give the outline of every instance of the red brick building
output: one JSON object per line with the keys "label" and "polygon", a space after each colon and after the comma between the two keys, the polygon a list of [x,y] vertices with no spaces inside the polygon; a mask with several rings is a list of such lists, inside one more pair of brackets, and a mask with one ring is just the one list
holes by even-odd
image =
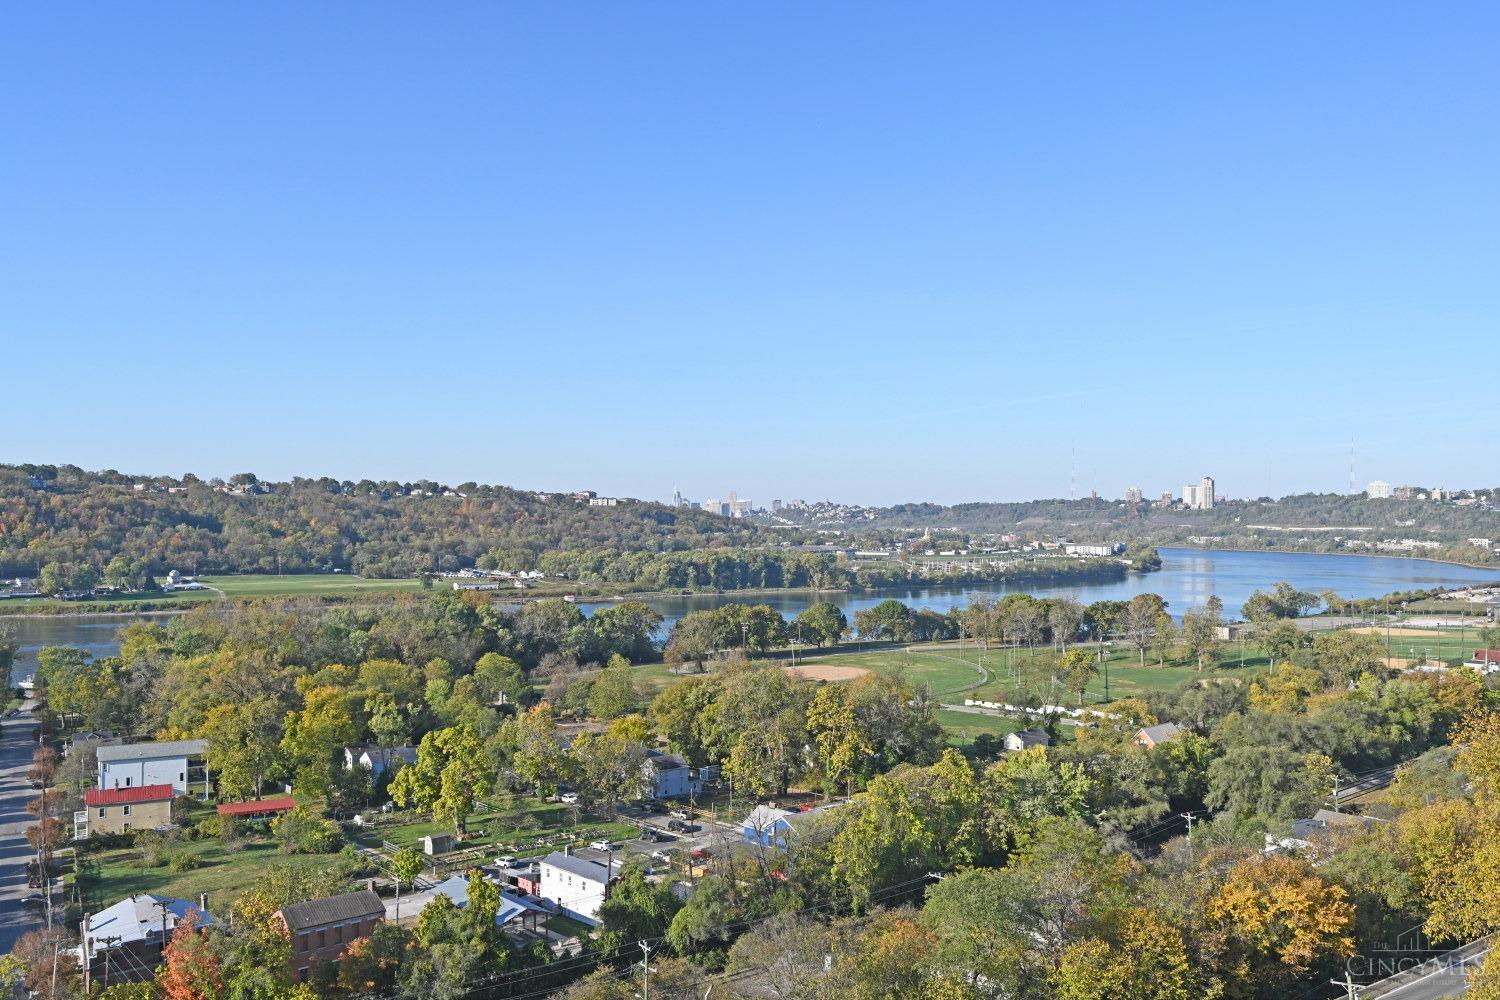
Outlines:
{"label": "red brick building", "polygon": [[350,944],[371,934],[375,925],[383,920],[386,906],[373,890],[366,890],[287,905],[274,915],[286,929],[291,942],[289,970],[294,982],[305,982],[319,962],[336,962]]}

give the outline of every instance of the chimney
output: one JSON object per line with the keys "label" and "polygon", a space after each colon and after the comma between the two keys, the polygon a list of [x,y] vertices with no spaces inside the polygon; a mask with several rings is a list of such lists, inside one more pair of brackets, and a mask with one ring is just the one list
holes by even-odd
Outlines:
{"label": "chimney", "polygon": [[366,887],[369,891],[374,892],[376,887],[376,880],[373,878],[366,878]]}

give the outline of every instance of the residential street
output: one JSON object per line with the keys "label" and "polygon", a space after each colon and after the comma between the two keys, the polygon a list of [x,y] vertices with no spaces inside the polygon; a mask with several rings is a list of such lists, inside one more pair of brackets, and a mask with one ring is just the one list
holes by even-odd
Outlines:
{"label": "residential street", "polygon": [[40,913],[33,907],[27,908],[20,900],[29,893],[25,865],[31,854],[23,833],[30,820],[25,808],[28,801],[36,795],[25,777],[33,756],[36,723],[28,711],[0,722],[3,727],[0,737],[0,954],[8,953],[15,941],[27,931],[39,925]]}

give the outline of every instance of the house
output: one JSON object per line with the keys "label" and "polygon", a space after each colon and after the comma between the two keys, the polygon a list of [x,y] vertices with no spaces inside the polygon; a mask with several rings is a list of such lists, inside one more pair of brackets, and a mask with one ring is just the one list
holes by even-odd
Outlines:
{"label": "house", "polygon": [[554,852],[543,858],[540,864],[540,896],[553,902],[565,915],[596,926],[598,911],[607,897],[609,887],[618,876],[621,866],[619,862],[600,863],[571,853],[569,848],[561,852]]}
{"label": "house", "polygon": [[206,795],[208,791],[208,779],[203,757],[208,742],[200,739],[154,743],[143,743],[100,746],[97,750],[97,788],[102,789],[126,788],[168,783],[180,794],[188,794],[195,786]]}
{"label": "house", "polygon": [[742,835],[746,842],[765,847],[776,847],[784,849],[788,846],[789,835],[796,832],[796,826],[809,817],[817,815],[828,809],[838,807],[838,802],[795,811],[782,809],[767,805],[757,805],[742,823]]}
{"label": "house", "polygon": [[514,888],[523,894],[540,895],[540,866],[538,861],[521,861],[514,866],[501,869],[499,874],[503,884]]}
{"label": "house", "polygon": [[1021,751],[1035,747],[1050,747],[1051,738],[1044,730],[1036,729],[1024,729],[1006,735],[1003,740],[1004,749],[1009,752]]}
{"label": "house", "polygon": [[162,951],[179,924],[192,917],[195,927],[213,926],[214,920],[206,909],[206,897],[200,897],[198,905],[182,899],[141,894],[126,898],[99,912],[85,917],[79,928],[79,958],[89,985],[103,987],[115,983],[149,980],[160,962]]}
{"label": "house", "polygon": [[418,839],[424,853],[431,856],[449,853],[453,851],[455,846],[455,839],[452,835],[444,834],[433,834]]}
{"label": "house", "polygon": [[417,748],[407,745],[388,748],[371,746],[344,747],[345,769],[351,771],[357,766],[363,767],[371,771],[372,779],[378,779],[387,771],[415,762],[417,758]]}
{"label": "house", "polygon": [[168,826],[172,823],[172,805],[176,792],[171,784],[157,784],[115,789],[92,789],[85,792],[85,809],[74,812],[75,840],[87,839],[96,834],[115,834],[146,829],[156,829]]}
{"label": "house", "polygon": [[1465,663],[1465,666],[1485,674],[1500,670],[1500,649],[1477,649],[1471,659]]}
{"label": "house", "polygon": [[1182,728],[1176,724],[1168,722],[1142,728],[1138,730],[1133,739],[1134,743],[1148,749],[1152,749],[1164,742],[1172,740],[1182,732]]}
{"label": "house", "polygon": [[1319,839],[1327,839],[1335,830],[1367,829],[1374,825],[1374,820],[1368,817],[1347,813],[1341,813],[1321,808],[1310,818],[1296,820],[1293,824],[1292,836],[1295,840],[1306,843]]}
{"label": "house", "polygon": [[295,982],[306,982],[317,965],[322,962],[336,962],[350,944],[371,934],[375,925],[385,918],[385,905],[371,888],[360,891],[286,905],[276,912],[273,917],[287,930],[291,943],[289,969]]}
{"label": "house", "polygon": [[[548,913],[546,908],[502,886],[500,892],[500,906],[495,919],[496,926],[503,927],[517,919],[525,929],[536,931],[538,921],[544,919]],[[467,907],[469,887],[467,874],[461,873],[450,877],[430,890],[430,897],[440,895],[447,896],[458,909]]]}
{"label": "house", "polygon": [[265,821],[293,810],[296,804],[294,797],[289,796],[240,802],[218,804],[216,811],[219,816],[229,816],[241,820],[254,822]]}
{"label": "house", "polygon": [[70,756],[88,743],[92,742],[102,745],[108,745],[123,742],[110,732],[101,730],[88,730],[73,734],[64,745],[65,754]]}
{"label": "house", "polygon": [[651,796],[658,799],[680,798],[696,794],[701,791],[701,786],[695,781],[691,765],[680,756],[655,750],[648,750],[644,769],[646,778],[651,784]]}

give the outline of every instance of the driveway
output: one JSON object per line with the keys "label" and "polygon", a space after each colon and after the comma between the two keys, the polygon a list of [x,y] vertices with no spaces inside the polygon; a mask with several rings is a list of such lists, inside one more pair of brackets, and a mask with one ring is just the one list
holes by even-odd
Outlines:
{"label": "driveway", "polygon": [[0,783],[0,954],[8,953],[16,940],[26,932],[40,925],[40,916],[35,908],[25,907],[20,899],[28,894],[26,864],[31,855],[24,832],[31,820],[24,807],[36,794],[26,777],[34,752],[37,723],[27,711],[15,717],[0,720]]}

